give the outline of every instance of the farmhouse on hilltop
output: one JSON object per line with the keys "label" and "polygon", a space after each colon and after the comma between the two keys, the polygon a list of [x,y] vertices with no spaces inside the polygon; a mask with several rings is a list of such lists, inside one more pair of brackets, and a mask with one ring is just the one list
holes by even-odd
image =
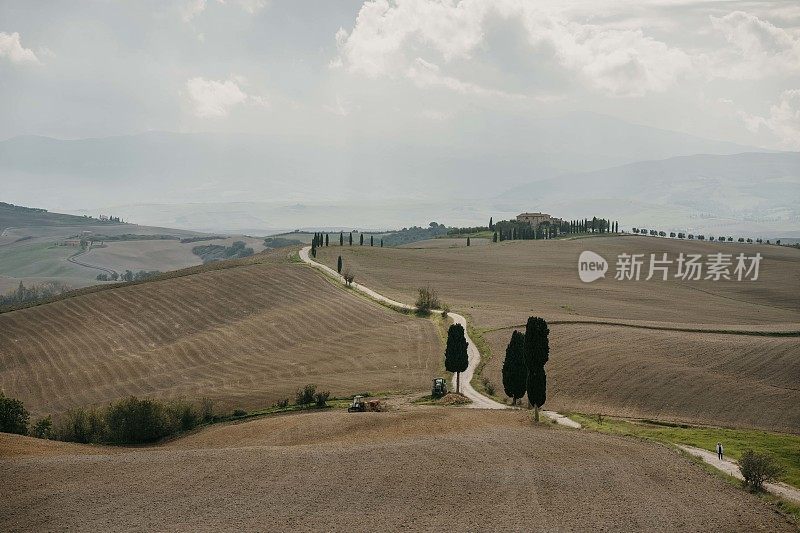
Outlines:
{"label": "farmhouse on hilltop", "polygon": [[552,217],[548,214],[539,212],[532,213],[526,212],[520,214],[516,217],[517,221],[526,222],[536,229],[540,224],[547,223],[558,226],[563,222],[562,219]]}

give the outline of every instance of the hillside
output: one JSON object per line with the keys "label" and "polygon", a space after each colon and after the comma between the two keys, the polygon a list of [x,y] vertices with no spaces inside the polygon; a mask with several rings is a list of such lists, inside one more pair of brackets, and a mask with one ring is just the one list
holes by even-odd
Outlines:
{"label": "hillside", "polygon": [[[453,310],[465,314],[484,335],[494,357],[485,372],[502,396],[500,368],[512,329],[522,328],[529,315],[540,315],[552,323],[548,405],[554,409],[661,418],[796,432],[800,422],[795,406],[800,402],[800,361],[795,357],[798,335],[787,337],[737,334],[753,332],[800,331],[800,295],[792,288],[800,285],[800,252],[786,247],[704,243],[631,236],[627,237],[601,237],[561,241],[512,241],[475,247],[398,249],[337,246],[321,249],[317,257],[333,267],[339,254],[354,272],[357,281],[399,301],[414,302],[417,287],[430,285]],[[759,280],[752,282],[720,281],[617,281],[613,279],[615,257],[620,253],[667,254],[673,258],[679,253],[714,253],[721,250],[731,253],[759,251],[763,256]],[[577,278],[577,259],[582,250],[594,250],[612,263],[606,278],[586,285]]]}
{"label": "hillside", "polygon": [[787,236],[797,232],[797,222],[800,217],[800,152],[781,152],[777,153],[743,153],[728,155],[691,155],[651,161],[643,161],[606,169],[580,173],[570,173],[512,188],[497,198],[500,205],[547,205],[550,210],[569,218],[588,203],[606,210],[629,225],[642,225],[666,230],[710,232],[715,227],[719,232],[757,236],[766,231]]}
{"label": "hillside", "polygon": [[0,202],[0,235],[7,228],[11,227],[52,226],[78,226],[106,224],[111,225],[116,224],[112,222],[104,222],[95,218],[57,213],[52,213],[44,209],[24,207],[2,202]]}
{"label": "hillside", "polygon": [[385,413],[348,414],[342,410],[265,418],[240,424],[215,426],[165,445],[141,448],[107,448],[57,444],[0,434],[0,451],[14,448],[16,457],[0,458],[7,488],[0,512],[0,530],[24,524],[28,529],[131,530],[176,530],[263,529],[266,524],[280,524],[279,529],[329,531],[462,530],[547,531],[559,530],[668,531],[791,531],[793,526],[757,498],[703,470],[680,453],[654,443],[542,426],[532,426],[527,413],[418,408]]}
{"label": "hillside", "polygon": [[95,291],[46,305],[0,314],[0,387],[10,396],[21,399],[34,415],[59,414],[74,406],[99,405],[127,395],[196,398],[211,397],[223,408],[250,408],[267,406],[281,398],[292,397],[297,388],[312,382],[338,396],[367,390],[378,391],[428,388],[430,378],[439,372],[441,340],[432,321],[403,316],[334,286],[312,269],[289,261],[284,250],[242,259],[231,268],[194,267],[193,274],[134,285]]}

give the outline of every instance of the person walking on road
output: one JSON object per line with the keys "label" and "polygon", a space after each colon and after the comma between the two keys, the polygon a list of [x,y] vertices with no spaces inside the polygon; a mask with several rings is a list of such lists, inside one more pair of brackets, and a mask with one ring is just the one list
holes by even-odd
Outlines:
{"label": "person walking on road", "polygon": [[721,443],[719,441],[716,445],[716,450],[719,461],[723,460],[723,455],[724,449]]}

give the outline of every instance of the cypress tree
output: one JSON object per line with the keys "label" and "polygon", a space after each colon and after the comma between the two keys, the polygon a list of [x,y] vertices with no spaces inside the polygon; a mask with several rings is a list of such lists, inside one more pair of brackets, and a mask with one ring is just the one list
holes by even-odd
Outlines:
{"label": "cypress tree", "polygon": [[329,245],[329,234],[326,233],[325,236],[325,246],[328,247]]}
{"label": "cypress tree", "polygon": [[343,263],[342,257],[340,256],[339,255],[337,262],[337,271],[340,275],[341,274]]}
{"label": "cypress tree", "polygon": [[381,237],[380,243],[380,247],[382,248],[384,244],[383,240]]}
{"label": "cypress tree", "polygon": [[493,218],[491,216],[490,219],[488,228],[489,230],[493,230],[494,228],[493,222]]}
{"label": "cypress tree", "polygon": [[343,238],[343,232],[340,232],[340,246],[343,246],[344,241]]}
{"label": "cypress tree", "polygon": [[497,241],[498,243],[498,235],[497,231],[494,231],[493,236],[493,237],[492,241],[496,243]]}
{"label": "cypress tree", "polygon": [[353,237],[352,230],[349,234],[349,245],[352,246],[353,242]]}
{"label": "cypress tree", "polygon": [[370,247],[373,247],[374,245],[374,237],[372,234],[370,237]]}
{"label": "cypress tree", "polygon": [[512,334],[511,338],[506,350],[506,356],[503,364],[502,371],[503,386],[506,395],[512,398],[512,405],[516,405],[516,401],[525,395],[527,384],[527,369],[524,356],[524,335],[516,329]]}
{"label": "cypress tree", "polygon": [[362,232],[360,235],[360,246],[363,246],[364,242],[364,236]]}
{"label": "cypress tree", "polygon": [[538,317],[529,317],[527,322],[523,348],[527,370],[527,390],[529,403],[535,408],[535,421],[539,421],[539,409],[544,405],[546,398],[546,375],[544,367],[549,358],[549,329],[545,320]]}
{"label": "cypress tree", "polygon": [[468,235],[467,240],[467,241],[466,245],[469,246],[470,246],[470,238]]}
{"label": "cypress tree", "polygon": [[468,366],[468,344],[466,340],[463,326],[459,324],[452,324],[448,330],[448,335],[445,354],[445,365],[446,371],[457,373],[457,392],[460,392],[460,373],[466,370]]}

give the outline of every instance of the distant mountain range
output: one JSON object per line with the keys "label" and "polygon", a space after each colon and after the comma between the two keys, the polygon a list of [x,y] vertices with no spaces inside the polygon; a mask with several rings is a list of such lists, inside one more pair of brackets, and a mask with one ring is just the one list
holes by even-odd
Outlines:
{"label": "distant mountain range", "polygon": [[495,206],[501,210],[522,204],[551,210],[567,217],[576,217],[585,212],[592,212],[592,206],[639,225],[657,224],[684,229],[711,229],[711,226],[736,228],[739,232],[754,233],[770,231],[800,232],[800,153],[794,152],[774,153],[743,153],[731,155],[697,155],[677,157],[655,161],[645,161],[590,172],[570,173],[512,188],[498,197]]}
{"label": "distant mountain range", "polygon": [[770,229],[792,229],[798,226],[798,154],[773,152],[632,124],[601,115],[583,114],[547,118],[496,114],[469,114],[452,119],[465,134],[454,140],[433,124],[421,125],[415,143],[401,145],[387,138],[349,131],[336,138],[304,138],[158,132],[103,138],[68,140],[26,136],[0,141],[0,201],[45,207],[53,211],[114,214],[139,223],[198,230],[261,233],[270,229],[323,226],[384,228],[425,224],[432,220],[453,225],[473,225],[491,217],[507,217],[524,210],[544,210],[569,217],[591,212],[641,224],[652,219],[675,225],[678,221],[741,220]]}

